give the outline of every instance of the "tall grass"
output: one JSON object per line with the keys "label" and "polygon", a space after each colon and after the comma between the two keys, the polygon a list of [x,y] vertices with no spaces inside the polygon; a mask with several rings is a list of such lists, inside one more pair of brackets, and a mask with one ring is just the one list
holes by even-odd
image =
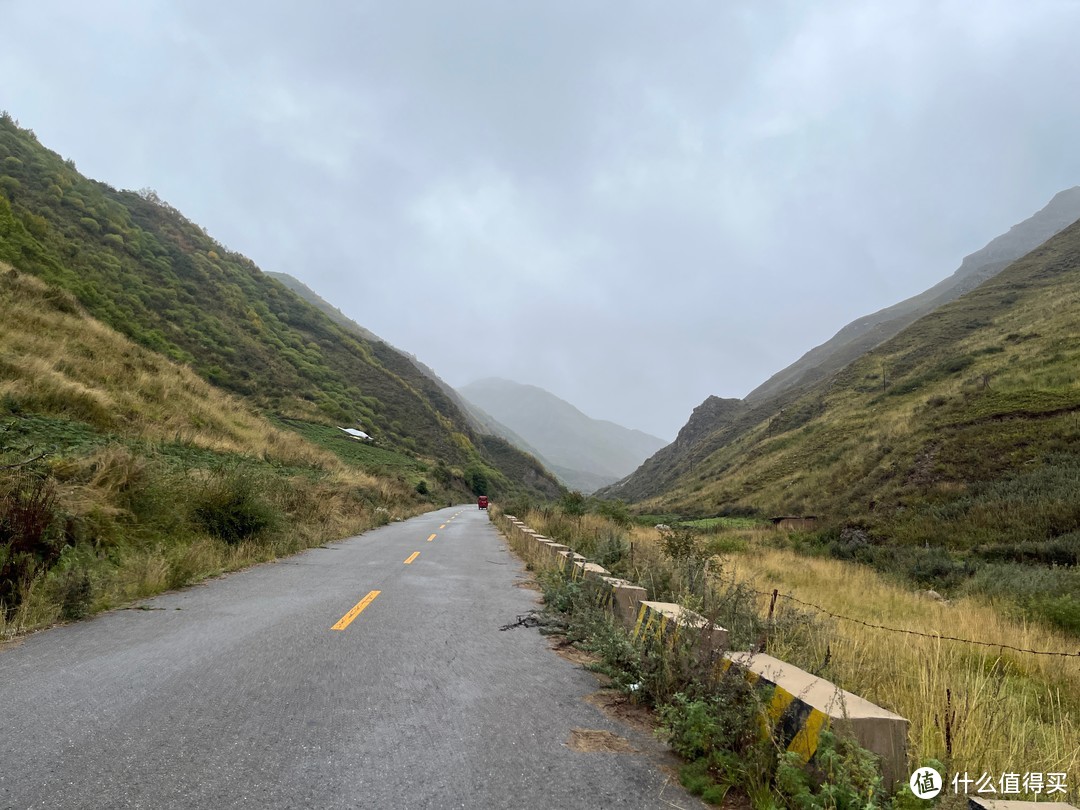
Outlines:
{"label": "tall grass", "polygon": [[404,477],[378,477],[359,470],[293,432],[277,428],[241,400],[221,392],[184,367],[137,345],[85,314],[72,297],[29,276],[0,268],[0,489],[0,637],[79,617],[221,573],[356,533],[397,516],[404,517],[427,508]]}
{"label": "tall grass", "polygon": [[61,416],[84,422],[100,430],[119,432],[153,441],[178,441],[217,452],[249,454],[284,464],[316,466],[325,469],[340,469],[344,466],[333,454],[318,448],[290,431],[281,431],[239,399],[214,388],[188,368],[131,342],[114,330],[83,313],[69,297],[57,298],[57,291],[36,278],[0,267],[0,348],[0,400],[9,411]]}
{"label": "tall grass", "polygon": [[834,613],[875,624],[915,631],[930,637],[893,633],[843,620],[830,621],[826,629],[789,639],[781,632],[770,638],[770,652],[805,668],[816,670],[827,660],[824,675],[845,688],[910,719],[912,751],[917,759],[937,758],[954,770],[974,772],[1061,771],[1068,773],[1074,799],[1080,790],[1080,659],[1030,655],[999,648],[976,647],[934,637],[948,635],[1026,649],[1067,652],[1080,651],[1078,639],[1035,623],[1012,620],[981,599],[963,598],[944,603],[906,589],[860,565],[834,560],[810,558],[757,543],[728,559],[725,574],[766,593],[774,588]]}
{"label": "tall grass", "polygon": [[220,456],[217,466],[177,466],[160,457],[143,455],[123,445],[109,444],[85,456],[60,460],[40,467],[56,497],[50,502],[50,524],[58,527],[55,554],[32,571],[0,605],[0,638],[107,609],[220,574],[362,532],[393,519],[411,516],[426,508],[407,484],[351,470],[294,473],[240,456]]}

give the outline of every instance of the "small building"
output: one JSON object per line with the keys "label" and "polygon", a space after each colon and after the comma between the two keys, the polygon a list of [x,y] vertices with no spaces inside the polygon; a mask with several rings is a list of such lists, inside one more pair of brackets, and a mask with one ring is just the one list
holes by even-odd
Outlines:
{"label": "small building", "polygon": [[799,531],[812,530],[816,527],[818,516],[777,516],[769,519],[774,528],[778,529]]}

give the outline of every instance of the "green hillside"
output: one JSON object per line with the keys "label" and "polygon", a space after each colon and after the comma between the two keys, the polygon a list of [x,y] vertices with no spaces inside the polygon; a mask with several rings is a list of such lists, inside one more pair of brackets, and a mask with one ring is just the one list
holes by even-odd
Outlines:
{"label": "green hillside", "polygon": [[529,466],[528,485],[499,467],[460,408],[408,358],[381,342],[371,341],[337,323],[260,270],[247,258],[227,250],[151,192],[119,191],[78,174],[73,164],[48,150],[6,115],[0,116],[0,258],[67,291],[95,317],[140,344],[192,368],[199,376],[281,418],[321,424],[360,425],[383,448],[449,466],[451,476],[482,475],[497,493],[557,494],[560,486],[533,459],[515,459],[512,467]]}
{"label": "green hillside", "polygon": [[[426,470],[387,470],[376,476],[344,461],[320,443],[275,426],[248,403],[209,384],[189,368],[133,342],[88,315],[68,293],[0,262],[0,457],[0,638],[60,620],[75,618],[249,564],[350,535],[391,519],[431,508],[432,500],[416,490]],[[442,502],[467,495],[463,488],[444,490],[433,481],[429,491]],[[338,440],[340,446],[351,449],[353,442]]]}
{"label": "green hillside", "polygon": [[801,395],[943,305],[972,290],[1080,219],[1080,186],[1059,192],[1044,208],[997,237],[981,249],[965,257],[959,268],[950,276],[924,292],[848,324],[831,339],[807,352],[798,361],[773,375],[741,400],[709,398],[699,406],[674,442],[648,459],[634,474],[599,493],[602,497],[614,497],[635,501],[655,497],[670,490],[680,476],[694,472],[701,461],[719,449],[730,444],[765,420],[770,420],[775,428],[798,423],[810,417],[804,406],[794,404]]}
{"label": "green hillside", "polygon": [[[644,511],[705,515],[734,513],[818,515],[820,530],[804,539],[810,548],[901,572],[921,584],[942,588],[971,586],[993,595],[998,588],[1058,623],[1080,631],[1080,496],[1080,234],[1078,222],[973,291],[933,312],[832,377],[785,404],[781,411],[732,433],[726,443],[713,434],[714,447],[662,494],[640,501]],[[1007,563],[1027,566],[1021,572],[996,568]]]}

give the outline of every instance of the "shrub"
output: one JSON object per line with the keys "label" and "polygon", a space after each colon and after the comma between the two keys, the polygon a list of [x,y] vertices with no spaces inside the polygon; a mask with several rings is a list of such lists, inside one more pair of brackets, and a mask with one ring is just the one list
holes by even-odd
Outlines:
{"label": "shrub", "polygon": [[38,573],[49,570],[58,559],[66,543],[60,525],[54,481],[41,471],[22,468],[0,483],[0,605],[9,612],[21,603],[25,589]]}
{"label": "shrub", "polygon": [[485,495],[489,494],[489,480],[487,472],[482,465],[478,463],[474,463],[469,465],[465,471],[464,476],[466,484],[474,495]]}
{"label": "shrub", "polygon": [[569,491],[561,498],[560,503],[563,513],[570,516],[579,517],[585,514],[587,505],[586,499],[580,492],[574,491]]}
{"label": "shrub", "polygon": [[776,776],[777,790],[788,804],[798,810],[867,810],[885,805],[881,789],[881,778],[874,756],[849,737],[837,735],[830,731],[822,731],[812,768],[804,767],[798,755],[786,752],[780,755]]}
{"label": "shrub", "polygon": [[249,471],[235,470],[216,472],[196,498],[193,508],[193,517],[206,531],[230,544],[234,544],[268,534],[280,524],[281,519],[277,510],[257,494],[256,480]]}
{"label": "shrub", "polygon": [[734,670],[730,670],[712,686],[707,696],[693,699],[681,692],[676,694],[670,703],[660,708],[661,727],[674,751],[691,761],[704,758],[712,768],[722,767],[726,759],[725,754],[739,754],[756,745],[760,738],[760,727],[757,720],[761,703],[760,699],[743,675]]}
{"label": "shrub", "polygon": [[632,523],[626,503],[620,500],[601,500],[596,502],[596,513],[610,520],[619,526],[623,528],[629,527]]}
{"label": "shrub", "polygon": [[88,572],[84,569],[77,569],[67,571],[57,578],[55,585],[56,600],[59,604],[63,618],[70,620],[76,620],[84,617],[89,613],[94,593],[92,581]]}

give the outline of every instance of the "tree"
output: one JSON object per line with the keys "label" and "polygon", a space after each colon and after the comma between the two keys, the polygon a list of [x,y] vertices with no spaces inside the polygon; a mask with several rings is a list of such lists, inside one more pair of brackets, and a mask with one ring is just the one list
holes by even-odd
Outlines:
{"label": "tree", "polygon": [[466,484],[475,495],[489,495],[489,480],[486,472],[482,466],[476,463],[469,465],[465,472],[465,480]]}

